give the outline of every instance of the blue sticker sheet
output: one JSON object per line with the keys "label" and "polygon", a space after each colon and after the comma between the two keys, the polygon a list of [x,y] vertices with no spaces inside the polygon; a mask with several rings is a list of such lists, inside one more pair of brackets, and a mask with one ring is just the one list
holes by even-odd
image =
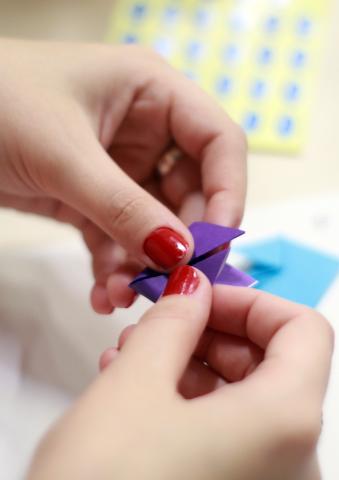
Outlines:
{"label": "blue sticker sheet", "polygon": [[280,236],[246,245],[235,250],[246,257],[250,265],[247,273],[258,281],[257,288],[293,301],[313,307],[317,305],[339,272],[339,259],[335,257],[291,240],[282,236]]}

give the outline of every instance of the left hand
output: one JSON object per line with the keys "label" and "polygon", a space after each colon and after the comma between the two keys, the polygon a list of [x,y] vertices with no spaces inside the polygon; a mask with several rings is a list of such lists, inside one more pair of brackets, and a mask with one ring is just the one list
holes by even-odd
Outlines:
{"label": "left hand", "polygon": [[[136,327],[125,334],[114,360],[43,440],[32,465],[29,480],[113,480],[188,480],[318,480],[315,451],[321,425],[322,406],[328,378],[333,343],[331,330],[325,320],[315,311],[255,290],[221,286],[214,287],[212,305],[212,289],[205,277],[196,270],[200,282],[196,290],[188,295],[167,294],[144,315]],[[183,267],[191,271],[182,284],[186,290],[194,274],[193,267]],[[204,331],[209,317],[208,329]]]}
{"label": "left hand", "polygon": [[[128,306],[133,300],[134,292],[127,287],[134,275],[145,266],[171,269],[174,265],[161,266],[144,250],[145,240],[164,225],[184,238],[178,262],[188,263],[194,247],[192,238],[185,224],[200,219],[224,225],[238,225],[242,217],[246,187],[246,144],[244,135],[220,107],[191,81],[172,68],[154,52],[135,46],[56,44],[2,40],[0,46],[0,205],[48,216],[78,227],[92,255],[95,283],[92,293],[92,306],[100,313],[110,313],[114,306]],[[158,172],[164,156],[173,146],[181,150],[181,158],[166,176]]]}

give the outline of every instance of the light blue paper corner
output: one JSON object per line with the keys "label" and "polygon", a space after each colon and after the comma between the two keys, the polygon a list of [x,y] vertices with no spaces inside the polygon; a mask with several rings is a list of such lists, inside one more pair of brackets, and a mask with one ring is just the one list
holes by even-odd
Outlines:
{"label": "light blue paper corner", "polygon": [[286,238],[281,236],[246,245],[235,250],[246,257],[250,264],[247,273],[255,278],[258,282],[256,288],[281,296],[287,299],[313,307],[317,305],[339,272],[339,259]]}

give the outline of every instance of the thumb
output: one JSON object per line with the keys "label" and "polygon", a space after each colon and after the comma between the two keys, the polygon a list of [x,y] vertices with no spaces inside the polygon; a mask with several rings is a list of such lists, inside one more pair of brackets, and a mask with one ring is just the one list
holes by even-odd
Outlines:
{"label": "thumb", "polygon": [[75,158],[67,158],[67,165],[62,167],[63,171],[58,186],[52,185],[55,195],[75,208],[105,231],[112,238],[128,251],[131,255],[150,267],[164,270],[171,269],[177,265],[187,263],[192,255],[193,247],[193,240],[189,231],[181,221],[166,207],[132,180],[109,156],[96,140],[86,145],[86,152],[75,153]]}
{"label": "thumb", "polygon": [[119,356],[121,360],[125,362],[125,367],[134,372],[134,377],[139,374],[141,378],[145,378],[145,373],[157,382],[162,384],[171,380],[176,384],[181,378],[196,347],[201,335],[205,328],[209,317],[211,302],[212,288],[207,278],[199,270],[187,265],[176,268],[171,274],[162,298],[143,315],[139,323],[133,330],[123,346]]}

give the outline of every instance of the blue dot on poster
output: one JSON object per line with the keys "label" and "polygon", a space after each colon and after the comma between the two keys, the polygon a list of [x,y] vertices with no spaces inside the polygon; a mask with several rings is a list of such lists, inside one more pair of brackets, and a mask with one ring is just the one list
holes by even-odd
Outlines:
{"label": "blue dot on poster", "polygon": [[291,62],[292,66],[297,69],[302,68],[305,66],[307,58],[305,52],[301,50],[297,50],[292,53]]}
{"label": "blue dot on poster", "polygon": [[134,44],[138,42],[138,39],[136,35],[132,34],[125,34],[122,40],[123,43],[128,44]]}
{"label": "blue dot on poster", "polygon": [[137,20],[141,20],[142,19],[146,16],[147,10],[147,6],[141,3],[139,4],[135,4],[132,9],[131,15],[133,19]]}
{"label": "blue dot on poster", "polygon": [[260,99],[264,98],[267,93],[267,84],[265,81],[261,80],[255,80],[251,86],[250,91],[252,98],[256,99]]}
{"label": "blue dot on poster", "polygon": [[217,93],[221,95],[226,95],[231,92],[233,85],[232,79],[230,77],[226,76],[222,76],[217,80],[216,89]]}
{"label": "blue dot on poster", "polygon": [[286,137],[290,136],[294,131],[295,127],[294,123],[294,119],[290,116],[286,115],[281,117],[278,121],[278,127],[277,125],[278,132],[281,136]]}
{"label": "blue dot on poster", "polygon": [[265,23],[265,31],[268,33],[273,33],[277,32],[280,26],[280,21],[279,17],[275,16],[271,16],[269,17],[268,17]]}
{"label": "blue dot on poster", "polygon": [[273,56],[273,51],[272,49],[267,47],[264,47],[259,51],[258,60],[261,65],[268,65],[272,63],[274,55]]}
{"label": "blue dot on poster", "polygon": [[233,62],[237,61],[240,57],[240,48],[238,45],[234,44],[230,44],[226,46],[224,50],[223,57],[226,62]]}
{"label": "blue dot on poster", "polygon": [[260,124],[260,119],[259,115],[255,112],[250,112],[245,115],[245,116],[243,124],[245,131],[250,132],[257,130]]}
{"label": "blue dot on poster", "polygon": [[311,32],[313,25],[311,19],[307,17],[302,17],[298,19],[296,26],[296,32],[301,36],[308,36]]}
{"label": "blue dot on poster", "polygon": [[202,42],[196,41],[194,40],[189,43],[187,49],[187,55],[189,58],[190,59],[196,60],[202,57],[204,49],[204,46]]}
{"label": "blue dot on poster", "polygon": [[204,27],[208,26],[211,22],[211,16],[210,12],[206,9],[198,9],[195,15],[195,20],[196,24],[200,27]]}
{"label": "blue dot on poster", "polygon": [[297,101],[300,98],[301,88],[299,84],[295,82],[290,82],[285,86],[284,91],[284,97],[286,101],[291,102]]}
{"label": "blue dot on poster", "polygon": [[164,14],[164,18],[167,23],[174,23],[178,20],[179,16],[179,10],[177,7],[173,6],[169,6],[165,9]]}

